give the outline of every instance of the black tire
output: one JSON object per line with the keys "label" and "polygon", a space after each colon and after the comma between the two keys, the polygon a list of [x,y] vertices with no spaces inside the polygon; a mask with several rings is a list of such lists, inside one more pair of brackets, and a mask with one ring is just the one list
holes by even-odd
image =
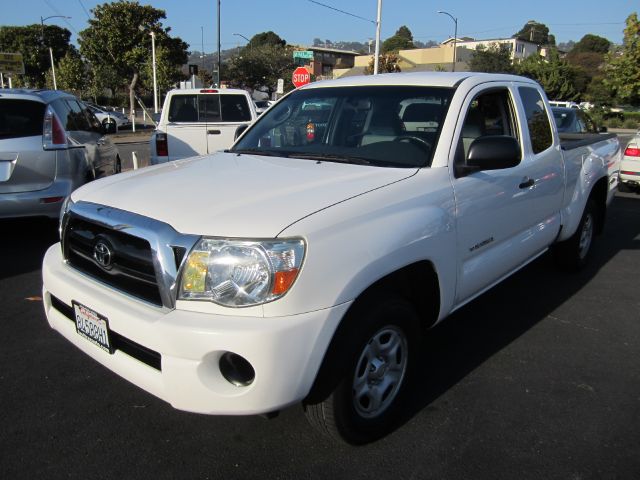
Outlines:
{"label": "black tire", "polygon": [[[363,444],[379,439],[394,429],[401,411],[412,366],[417,357],[420,343],[419,319],[413,306],[402,298],[394,297],[368,301],[356,307],[345,321],[347,325],[339,329],[330,348],[311,395],[304,402],[305,413],[309,422],[321,432],[335,440],[352,444]],[[323,387],[319,382],[329,385]],[[323,391],[318,395],[318,388]]]}
{"label": "black tire", "polygon": [[571,271],[575,271],[579,270],[585,266],[591,254],[597,228],[599,212],[593,199],[589,199],[587,203],[576,232],[567,240],[556,245],[554,249],[554,255],[557,262],[563,268]]}
{"label": "black tire", "polygon": [[624,183],[623,182],[619,182],[618,184],[618,188],[619,192],[626,193],[631,192],[631,188]]}

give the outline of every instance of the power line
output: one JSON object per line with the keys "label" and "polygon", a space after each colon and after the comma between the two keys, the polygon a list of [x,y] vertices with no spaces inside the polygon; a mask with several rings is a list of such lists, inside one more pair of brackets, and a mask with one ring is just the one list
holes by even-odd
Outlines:
{"label": "power line", "polygon": [[83,0],[78,0],[79,3],[83,10],[87,16],[88,19],[92,18],[91,17],[89,13],[85,7],[82,1]]}
{"label": "power line", "polygon": [[376,22],[372,20],[356,15],[352,13],[341,10],[314,0],[307,0],[310,2],[338,12],[366,21],[370,23],[376,24]]}

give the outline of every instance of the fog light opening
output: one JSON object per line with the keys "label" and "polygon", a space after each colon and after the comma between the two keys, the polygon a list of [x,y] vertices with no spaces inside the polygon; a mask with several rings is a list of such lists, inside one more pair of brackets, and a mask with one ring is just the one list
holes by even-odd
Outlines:
{"label": "fog light opening", "polygon": [[240,387],[245,387],[251,385],[255,377],[255,371],[249,362],[241,356],[231,352],[226,352],[220,357],[219,364],[220,372],[226,380],[235,386]]}

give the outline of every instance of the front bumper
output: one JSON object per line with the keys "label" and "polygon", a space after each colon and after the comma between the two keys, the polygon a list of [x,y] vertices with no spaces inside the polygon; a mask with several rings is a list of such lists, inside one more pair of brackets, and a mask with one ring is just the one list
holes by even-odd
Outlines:
{"label": "front bumper", "polygon": [[[46,315],[51,326],[82,351],[124,378],[181,410],[210,414],[255,414],[271,412],[302,400],[309,392],[335,329],[348,308],[349,304],[291,316],[270,318],[213,314],[155,307],[118,292],[81,274],[63,262],[60,245],[56,243],[46,252],[43,265],[43,296]],[[119,349],[111,354],[99,348],[76,333],[75,323],[63,310],[71,308],[72,300],[85,305],[108,318],[110,329],[121,337],[159,355],[159,369]],[[242,387],[235,386],[224,378],[220,370],[219,360],[228,351],[245,357],[255,370],[255,379],[250,385]]]}

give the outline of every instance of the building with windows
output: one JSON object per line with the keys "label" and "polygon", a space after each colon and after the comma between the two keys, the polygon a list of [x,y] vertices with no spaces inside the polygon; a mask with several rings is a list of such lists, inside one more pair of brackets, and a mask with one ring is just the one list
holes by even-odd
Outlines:
{"label": "building with windows", "polygon": [[[511,54],[512,61],[517,62],[533,54],[538,53],[539,48],[538,44],[517,38],[506,38],[479,40],[463,38],[464,39],[457,39],[456,46],[462,48],[466,48],[470,50],[476,50],[479,46],[488,49],[492,45],[504,45]],[[442,42],[442,45],[446,45],[453,44],[454,40],[455,39],[451,38]]]}
{"label": "building with windows", "polygon": [[298,46],[294,52],[294,60],[297,66],[305,66],[316,79],[326,79],[335,78],[333,73],[335,69],[350,69],[354,67],[355,62],[355,58],[359,56],[359,52],[321,47],[310,47]]}
{"label": "building with windows", "polygon": [[[451,71],[453,67],[453,58],[454,38],[449,38],[436,47],[419,49],[401,50],[397,52],[398,61],[401,71]],[[455,71],[469,71],[468,63],[473,53],[478,47],[489,48],[493,45],[505,45],[510,54],[513,62],[518,62],[531,55],[537,53],[544,54],[537,44],[516,38],[477,40],[467,37],[457,38],[455,43],[456,55]],[[366,68],[371,62],[373,55],[360,55],[355,57],[353,66],[349,68],[341,68],[337,67],[333,69],[333,78],[338,78],[342,76],[347,76],[364,74]]]}

